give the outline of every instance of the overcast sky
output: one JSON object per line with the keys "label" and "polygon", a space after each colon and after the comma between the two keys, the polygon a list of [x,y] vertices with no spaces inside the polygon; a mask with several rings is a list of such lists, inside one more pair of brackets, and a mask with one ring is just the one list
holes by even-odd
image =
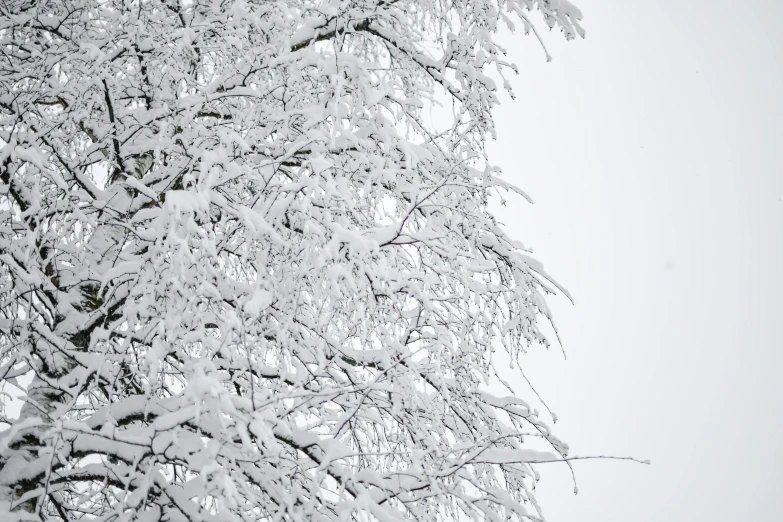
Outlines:
{"label": "overcast sky", "polygon": [[574,307],[564,297],[551,300],[569,358],[566,362],[557,350],[527,358],[528,372],[560,418],[555,431],[571,444],[573,454],[629,455],[653,461],[651,467],[617,460],[575,462],[580,494],[573,497],[567,467],[544,467],[539,496],[550,522],[633,521],[783,521],[783,270],[783,170],[778,159],[783,152],[783,3],[769,0],[662,2],[579,0],[588,39],[562,45],[556,35],[544,35],[555,61],[547,64],[534,39],[518,36],[506,41],[522,71],[514,81],[518,100],[505,100],[499,115],[499,139],[491,147],[496,164],[536,201],[532,207],[519,200],[498,212],[515,237],[532,247],[549,272],[575,296]]}

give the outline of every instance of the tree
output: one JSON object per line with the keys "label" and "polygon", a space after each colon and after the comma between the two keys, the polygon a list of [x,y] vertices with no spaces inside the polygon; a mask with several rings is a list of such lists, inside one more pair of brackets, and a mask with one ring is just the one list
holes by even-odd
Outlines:
{"label": "tree", "polygon": [[[466,516],[498,520],[538,520],[534,463],[565,459],[567,449],[523,399],[489,393],[499,347],[514,360],[532,343],[548,343],[537,321],[551,318],[543,296],[558,287],[519,243],[508,236],[487,208],[491,194],[519,190],[501,179],[484,152],[485,138],[494,136],[492,111],[498,102],[496,81],[513,68],[495,37],[501,23],[533,30],[527,15],[536,10],[570,39],[581,33],[579,11],[565,0],[6,0],[0,4],[0,177],[0,375],[5,393],[15,392],[24,405],[0,418],[0,514],[4,520],[199,521],[270,520],[459,520]],[[448,99],[436,117],[448,124],[431,124],[427,110]],[[535,440],[544,440],[553,451],[538,451]]]}

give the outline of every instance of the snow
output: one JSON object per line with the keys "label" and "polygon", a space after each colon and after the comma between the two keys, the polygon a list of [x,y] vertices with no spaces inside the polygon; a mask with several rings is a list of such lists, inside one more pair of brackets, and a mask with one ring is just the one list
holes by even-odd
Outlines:
{"label": "snow", "polygon": [[[42,520],[83,517],[73,505],[104,520],[174,521],[303,520],[445,520],[449,505],[486,520],[538,520],[530,463],[563,459],[567,450],[525,400],[482,393],[498,350],[513,354],[532,343],[547,342],[536,321],[550,317],[543,295],[551,289],[567,294],[495,219],[487,203],[498,189],[527,198],[486,159],[485,140],[493,136],[498,82],[512,68],[493,39],[501,15],[539,10],[568,37],[579,32],[580,13],[568,2],[478,0],[459,6],[430,0],[393,2],[236,2],[228,9],[202,2],[140,2],[130,15],[119,0],[51,2],[35,18],[11,14],[0,21],[9,49],[0,82],[3,128],[0,206],[1,385],[29,373],[34,383],[20,390],[22,406],[0,438],[0,520],[26,518],[13,502],[38,501]],[[522,433],[533,429],[554,453],[530,449]],[[450,121],[434,123],[429,113],[441,103]]]}
{"label": "snow", "polygon": [[516,449],[494,448],[489,448],[481,452],[476,460],[482,462],[497,464],[525,463],[546,462],[551,462],[561,460],[558,455],[551,452],[544,452],[531,449]]}

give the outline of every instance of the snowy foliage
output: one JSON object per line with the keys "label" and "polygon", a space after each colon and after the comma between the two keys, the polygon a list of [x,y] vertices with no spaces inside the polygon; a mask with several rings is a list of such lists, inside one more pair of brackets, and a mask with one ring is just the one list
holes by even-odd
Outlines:
{"label": "snowy foliage", "polygon": [[543,296],[557,287],[518,242],[509,238],[487,209],[491,193],[514,190],[487,160],[482,144],[494,133],[492,115],[506,74],[515,70],[494,38],[502,24],[534,32],[529,17],[535,14],[570,38],[582,34],[579,11],[565,0],[4,0],[0,5],[0,370],[5,407],[0,426],[0,516],[1,520],[202,521],[314,520],[539,520],[533,492],[536,462],[563,459],[567,449],[522,399],[489,393],[499,348],[513,361],[532,343],[547,343],[536,319],[550,317]]}

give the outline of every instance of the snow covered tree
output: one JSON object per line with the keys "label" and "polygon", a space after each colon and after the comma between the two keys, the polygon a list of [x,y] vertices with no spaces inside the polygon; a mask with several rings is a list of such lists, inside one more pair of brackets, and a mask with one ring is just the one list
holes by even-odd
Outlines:
{"label": "snow covered tree", "polygon": [[345,520],[540,520],[533,493],[536,462],[563,460],[568,449],[521,398],[490,393],[497,359],[504,350],[513,362],[533,343],[547,343],[537,321],[550,318],[543,296],[558,287],[518,242],[510,238],[487,209],[491,194],[519,190],[500,178],[484,152],[485,139],[494,136],[492,115],[505,74],[515,69],[496,40],[500,24],[535,32],[528,17],[537,12],[569,39],[581,34],[579,10],[565,0],[6,0],[0,6],[0,373],[5,400],[0,435],[0,520],[200,521]]}

